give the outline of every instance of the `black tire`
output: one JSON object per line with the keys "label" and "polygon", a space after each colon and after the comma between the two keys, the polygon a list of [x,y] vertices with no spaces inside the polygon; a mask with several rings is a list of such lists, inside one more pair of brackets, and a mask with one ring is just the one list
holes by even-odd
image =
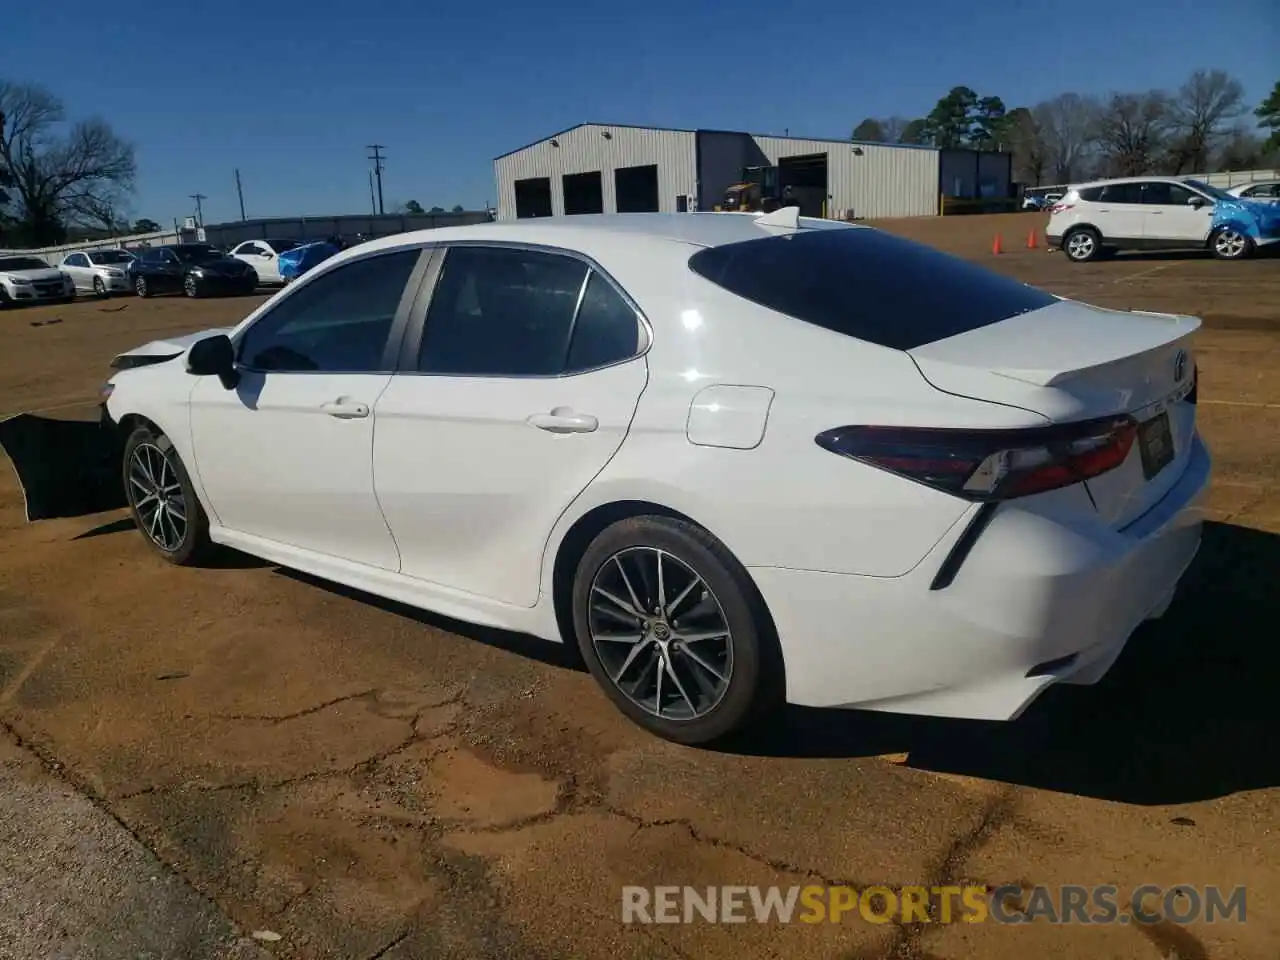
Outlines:
{"label": "black tire", "polygon": [[200,294],[198,282],[194,276],[188,275],[183,279],[183,291],[188,298],[198,298]]}
{"label": "black tire", "polygon": [[[144,540],[153,552],[174,565],[196,565],[209,556],[215,548],[208,534],[208,518],[197,497],[188,474],[169,438],[147,426],[138,426],[126,440],[122,461],[122,479],[131,514]],[[172,521],[175,498],[171,493],[166,499],[167,514],[158,519],[149,511],[144,487],[162,483],[168,489],[174,485],[175,480],[181,500],[180,507],[185,518],[180,537]],[[139,469],[138,458],[151,465],[150,471]]]}
{"label": "black tire", "polygon": [[1067,259],[1073,262],[1080,263],[1096,260],[1102,256],[1102,238],[1098,231],[1089,227],[1070,229],[1062,238],[1061,248]]}
{"label": "black tire", "polygon": [[108,294],[105,284],[101,277],[95,277],[93,283],[93,293],[99,298],[106,298]]}
{"label": "black tire", "polygon": [[[784,685],[780,650],[765,606],[745,569],[716,538],[692,523],[662,516],[642,516],[616,522],[593,539],[577,566],[572,592],[573,625],[578,646],[590,672],[616,706],[635,723],[665,739],[688,745],[712,743],[744,730],[783,699]],[[669,592],[678,594],[696,576],[711,596],[698,588],[660,619],[667,629],[658,640],[659,624],[645,627],[640,618],[632,617],[644,653],[628,657],[632,647],[600,640],[605,656],[631,665],[619,674],[625,680],[639,667],[633,692],[650,687],[645,678],[661,672],[666,681],[671,711],[688,712],[688,716],[664,716],[662,689],[653,690],[657,709],[642,705],[614,681],[617,663],[603,663],[592,624],[602,622],[596,584],[623,564],[631,567],[631,577],[620,581],[642,604],[651,599],[637,594],[653,592],[657,574],[645,576],[637,565],[646,557],[665,557]],[[707,643],[695,654],[681,636],[702,634]],[[704,628],[721,617],[726,630]],[[697,708],[687,690],[692,686],[699,699]],[[723,675],[703,668],[699,663],[726,671]],[[659,651],[672,660],[656,659]],[[708,692],[703,683],[717,688]],[[726,639],[712,639],[727,632]]]}
{"label": "black tire", "polygon": [[141,298],[146,298],[151,296],[152,292],[146,278],[140,276],[135,279],[134,284],[136,294]]}
{"label": "black tire", "polygon": [[1218,229],[1209,237],[1209,248],[1217,259],[1233,261],[1247,259],[1253,254],[1255,247],[1254,241],[1248,236],[1229,226]]}

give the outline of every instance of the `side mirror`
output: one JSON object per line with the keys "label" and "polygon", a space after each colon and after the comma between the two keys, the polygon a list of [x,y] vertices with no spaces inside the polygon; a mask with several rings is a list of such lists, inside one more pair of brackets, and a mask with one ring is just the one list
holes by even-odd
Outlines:
{"label": "side mirror", "polygon": [[275,255],[271,252],[270,253],[269,251],[264,254],[265,258],[269,260],[274,258]]}
{"label": "side mirror", "polygon": [[1206,200],[1202,197],[1196,195],[1189,198],[1187,204],[1193,208],[1198,209],[1206,205]]}
{"label": "side mirror", "polygon": [[186,361],[186,368],[189,373],[198,376],[217,376],[224,387],[229,390],[234,388],[239,382],[239,374],[235,367],[234,347],[228,336],[221,334],[202,339],[193,344],[188,353]]}

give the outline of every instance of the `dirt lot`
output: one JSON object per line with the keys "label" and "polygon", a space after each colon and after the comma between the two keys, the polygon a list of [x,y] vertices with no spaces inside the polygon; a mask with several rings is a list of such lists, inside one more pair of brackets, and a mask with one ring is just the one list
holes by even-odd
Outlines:
{"label": "dirt lot", "polygon": [[[143,842],[200,904],[164,908],[209,911],[201,936],[228,939],[232,928],[281,934],[261,947],[280,957],[738,958],[763,956],[854,958],[1271,958],[1280,939],[1280,753],[1274,747],[1273,685],[1280,674],[1275,574],[1280,568],[1280,262],[1131,257],[1076,267],[1025,242],[1044,217],[1005,216],[906,222],[890,227],[1055,291],[1110,306],[1197,313],[1207,320],[1199,339],[1202,428],[1216,457],[1212,519],[1187,586],[1165,620],[1144,628],[1098,687],[1050,690],[1017,724],[987,725],[790,710],[767,736],[731,751],[697,751],[663,743],[632,729],[581,674],[536,641],[487,632],[414,613],[237,556],[215,570],[174,569],[153,560],[119,514],[26,525],[13,475],[0,470],[0,715],[19,780],[65,797],[69,786]],[[941,885],[966,880],[996,884],[1248,885],[1248,923],[1128,925],[717,925],[624,926],[620,921],[621,886],[824,883]],[[122,300],[0,313],[0,414],[92,401],[114,352],[165,333],[233,323],[256,301]],[[10,938],[0,956],[61,957],[53,948]],[[29,912],[47,895],[38,870],[23,884]],[[197,956],[171,938],[146,956]],[[155,908],[138,912],[134,924],[175,925]],[[85,903],[61,890],[69,927]],[[32,833],[58,828],[32,815]],[[1007,254],[989,253],[997,229]]]}

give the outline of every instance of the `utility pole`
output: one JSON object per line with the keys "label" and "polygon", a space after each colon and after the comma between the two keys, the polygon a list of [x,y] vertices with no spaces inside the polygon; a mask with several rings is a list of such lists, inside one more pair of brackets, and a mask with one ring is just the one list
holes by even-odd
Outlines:
{"label": "utility pole", "polygon": [[240,172],[237,167],[234,172],[240,212],[241,222],[245,221],[246,219],[242,186],[241,181]]}
{"label": "utility pole", "polygon": [[371,208],[371,213],[377,215],[377,207],[374,190],[374,176],[372,171],[369,171],[368,177],[369,181],[369,185]]}
{"label": "utility pole", "polygon": [[367,145],[367,149],[372,151],[368,158],[374,162],[373,172],[377,182],[378,214],[385,214],[383,199],[382,175],[384,158],[381,152],[385,147],[379,144]]}
{"label": "utility pole", "polygon": [[202,200],[208,197],[200,193],[195,193],[189,196],[195,201],[196,207],[196,211],[197,227],[204,227],[202,211]]}

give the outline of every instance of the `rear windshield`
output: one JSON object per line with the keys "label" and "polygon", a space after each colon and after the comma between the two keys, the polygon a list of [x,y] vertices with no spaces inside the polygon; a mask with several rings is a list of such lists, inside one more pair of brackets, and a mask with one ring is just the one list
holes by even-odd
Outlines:
{"label": "rear windshield", "polygon": [[869,227],[813,230],[728,244],[699,251],[689,259],[690,269],[732,293],[763,306],[832,331],[891,348],[908,350],[1020,315],[1058,302],[1054,296],[920,244]]}

